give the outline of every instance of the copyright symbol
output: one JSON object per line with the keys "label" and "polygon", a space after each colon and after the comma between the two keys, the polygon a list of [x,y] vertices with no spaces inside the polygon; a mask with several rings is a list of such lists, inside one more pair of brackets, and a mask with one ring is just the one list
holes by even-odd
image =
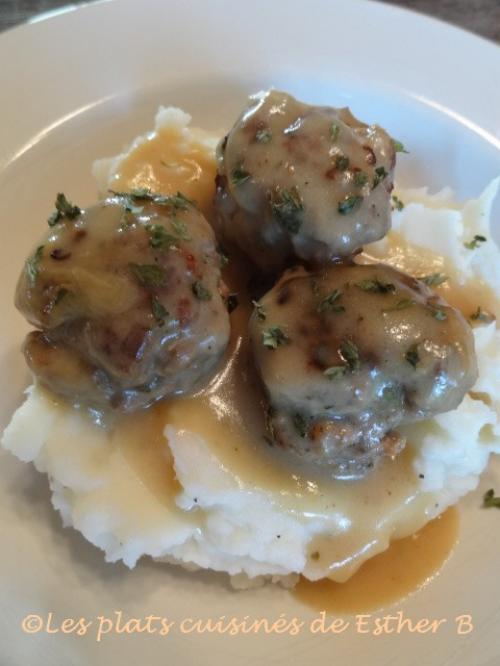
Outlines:
{"label": "copyright symbol", "polygon": [[32,634],[37,633],[42,630],[43,626],[43,619],[41,616],[34,614],[30,614],[25,617],[22,621],[21,625],[22,629],[25,633]]}

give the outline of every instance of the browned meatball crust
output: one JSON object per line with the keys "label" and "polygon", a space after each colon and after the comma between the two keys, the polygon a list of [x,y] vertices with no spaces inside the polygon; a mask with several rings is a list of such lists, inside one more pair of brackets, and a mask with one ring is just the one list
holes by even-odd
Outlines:
{"label": "browned meatball crust", "polygon": [[430,417],[456,408],[478,377],[472,332],[464,318],[423,283],[385,265],[338,265],[310,274],[301,269],[288,272],[260,301],[251,319],[251,334],[254,354],[270,403],[270,426],[275,439],[283,446],[314,462],[329,466],[334,477],[361,477],[383,454],[395,455],[405,443],[394,430],[399,425]]}
{"label": "browned meatball crust", "polygon": [[219,233],[225,239],[238,245],[262,271],[275,272],[283,268],[291,258],[324,263],[335,257],[350,255],[363,245],[381,239],[390,228],[390,199],[395,161],[395,144],[382,128],[361,123],[346,109],[307,105],[282,92],[272,91],[251,98],[249,107],[244,111],[218,149],[218,171],[216,201]]}
{"label": "browned meatball crust", "polygon": [[142,191],[127,195],[115,195],[83,211],[59,197],[59,210],[51,219],[49,233],[26,263],[17,285],[16,306],[37,330],[28,335],[24,345],[24,353],[29,366],[41,382],[72,401],[101,409],[111,406],[122,411],[130,411],[147,406],[160,398],[190,391],[211,372],[227,345],[230,330],[227,311],[221,294],[220,259],[211,227],[193,204],[181,195],[163,197]]}

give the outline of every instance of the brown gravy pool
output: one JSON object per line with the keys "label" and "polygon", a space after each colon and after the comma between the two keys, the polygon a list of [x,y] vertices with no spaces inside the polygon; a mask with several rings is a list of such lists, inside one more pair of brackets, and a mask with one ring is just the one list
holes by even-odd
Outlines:
{"label": "brown gravy pool", "polygon": [[449,557],[458,539],[459,518],[456,508],[450,508],[413,535],[393,541],[387,550],[375,556],[363,564],[357,572],[343,584],[326,579],[314,583],[302,577],[293,594],[297,599],[318,612],[325,611],[331,614],[350,613],[354,614],[366,611],[376,610],[398,602],[420,589],[433,579]]}

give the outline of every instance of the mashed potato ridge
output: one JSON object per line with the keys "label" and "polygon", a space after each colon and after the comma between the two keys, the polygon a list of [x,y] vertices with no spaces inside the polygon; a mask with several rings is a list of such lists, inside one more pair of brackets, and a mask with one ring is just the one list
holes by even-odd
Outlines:
{"label": "mashed potato ridge", "polygon": [[[16,412],[2,439],[2,446],[49,476],[53,505],[61,514],[65,525],[74,527],[104,552],[108,562],[123,560],[130,568],[144,555],[193,568],[200,567],[227,572],[235,585],[245,587],[268,579],[292,586],[300,573],[313,580],[329,575],[340,583],[353,574],[365,560],[388,547],[390,540],[411,534],[475,487],[491,453],[500,453],[500,338],[495,323],[473,326],[480,374],[476,385],[457,410],[402,429],[409,439],[408,451],[398,468],[411,477],[410,490],[402,490],[385,508],[363,520],[362,507],[351,507],[340,499],[336,507],[322,503],[310,488],[297,496],[256,482],[229,466],[215,443],[217,424],[210,428],[194,416],[181,425],[160,407],[124,418],[111,426],[83,411],[67,407],[37,385],[28,388],[26,401]],[[398,190],[397,195],[405,207],[393,213],[393,229],[385,239],[368,247],[366,261],[377,258],[416,275],[443,272],[451,278],[436,289],[468,317],[479,306],[500,315],[500,252],[491,240],[470,251],[463,246],[476,234],[490,237],[489,214],[500,181],[494,180],[479,198],[459,205],[448,190],[432,196],[425,190]],[[160,109],[154,132],[133,142],[128,151],[112,159],[98,161],[93,169],[101,190],[140,187],[162,188],[158,176],[160,160],[170,165],[170,178],[175,172],[174,186],[201,202],[207,214],[215,169],[213,149],[218,139],[188,128],[189,116],[178,109]],[[336,565],[311,559],[312,546],[326,539],[339,544]],[[409,496],[418,508],[409,521],[401,507]],[[186,162],[197,160],[201,170],[183,171],[180,154]],[[354,536],[358,517],[366,522],[361,541]],[[387,478],[378,469],[373,472],[372,487]],[[152,154],[158,163],[152,171],[147,166]]]}

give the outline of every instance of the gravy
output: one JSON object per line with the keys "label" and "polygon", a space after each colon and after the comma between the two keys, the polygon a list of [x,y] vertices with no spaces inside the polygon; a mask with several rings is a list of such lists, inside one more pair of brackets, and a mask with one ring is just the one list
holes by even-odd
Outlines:
{"label": "gravy", "polygon": [[[146,414],[124,417],[121,425],[123,438],[116,438],[128,463],[144,485],[162,501],[171,505],[179,487],[164,445],[163,432],[166,424],[202,434],[222,467],[231,473],[243,489],[265,492],[271,501],[297,516],[333,516],[331,534],[316,537],[308,553],[305,575],[316,582],[303,578],[295,591],[297,598],[316,609],[332,612],[353,612],[380,607],[400,599],[426,584],[446,561],[457,539],[458,520],[456,510],[449,510],[429,523],[429,516],[440,513],[434,495],[421,492],[412,464],[415,449],[410,441],[402,455],[382,462],[373,473],[359,481],[333,481],[320,472],[290,461],[284,452],[266,442],[265,406],[260,382],[250,357],[246,325],[251,312],[250,297],[246,290],[247,266],[238,256],[227,267],[224,278],[231,291],[238,292],[240,304],[232,315],[231,341],[220,370],[208,386],[192,396],[158,403]],[[179,150],[179,132],[169,129],[156,132],[130,153],[117,174],[114,189],[144,187],[168,193],[180,190],[197,200],[204,213],[210,217],[215,163],[200,143],[186,152]],[[459,285],[452,266],[438,256],[419,248],[403,253],[403,239],[394,232],[388,242],[386,263],[417,276],[441,272],[451,277],[436,289],[439,293],[468,317],[478,306],[490,307],[494,300],[483,285]],[[357,260],[364,263],[379,260],[364,252]]]}

